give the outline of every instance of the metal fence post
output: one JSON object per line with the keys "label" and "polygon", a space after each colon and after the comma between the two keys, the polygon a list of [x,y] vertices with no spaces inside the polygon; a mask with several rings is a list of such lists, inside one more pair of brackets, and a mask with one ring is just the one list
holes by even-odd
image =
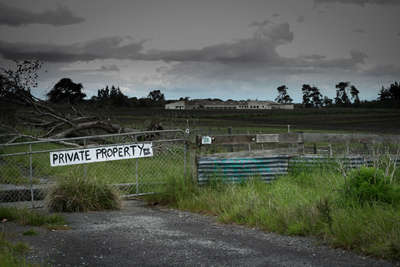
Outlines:
{"label": "metal fence post", "polygon": [[186,178],[187,169],[186,171],[187,167],[187,161],[186,163],[187,159],[187,142],[185,139],[184,144],[184,160],[183,158],[184,162],[184,182]]}
{"label": "metal fence post", "polygon": [[32,144],[29,144],[29,168],[30,186],[31,200],[32,208],[35,208],[34,204],[34,200],[33,183],[33,174],[32,157]]}
{"label": "metal fence post", "polygon": [[[84,178],[87,178],[87,164],[88,163],[84,164],[83,170],[84,172]],[[83,141],[84,147],[86,150],[87,146],[87,139],[85,139]]]}
{"label": "metal fence post", "polygon": [[139,187],[138,172],[138,158],[136,158],[136,171],[135,175],[136,179],[136,194],[140,193],[139,192]]}

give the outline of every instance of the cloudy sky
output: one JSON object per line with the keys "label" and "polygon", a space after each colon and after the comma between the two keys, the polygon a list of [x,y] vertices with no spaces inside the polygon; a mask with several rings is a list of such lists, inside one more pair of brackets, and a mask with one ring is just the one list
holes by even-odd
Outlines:
{"label": "cloudy sky", "polygon": [[193,98],[252,99],[273,100],[277,94],[276,88],[283,84],[289,86],[289,93],[296,102],[301,101],[301,85],[307,83],[319,87],[324,95],[335,97],[335,84],[341,81],[349,81],[360,89],[360,99],[375,99],[380,88],[400,79],[400,0],[150,0],[62,0],[0,0],[0,65],[11,66],[12,60],[37,58],[44,62],[36,94],[41,97],[60,79],[66,77],[83,84],[85,93],[90,96],[106,85],[118,85],[127,96],[145,97],[151,89],[160,89],[170,99],[185,96]]}

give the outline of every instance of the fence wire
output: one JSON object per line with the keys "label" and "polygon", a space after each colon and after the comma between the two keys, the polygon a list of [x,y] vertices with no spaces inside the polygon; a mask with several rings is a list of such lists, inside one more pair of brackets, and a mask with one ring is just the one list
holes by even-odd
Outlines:
{"label": "fence wire", "polygon": [[[187,171],[187,161],[186,141],[182,130],[172,130],[168,131],[157,131],[126,134],[108,135],[66,139],[48,142],[24,142],[14,145],[0,145],[0,202],[33,201],[45,199],[47,192],[58,180],[67,178],[73,175],[109,184],[119,190],[123,196],[132,196],[159,192],[169,178],[174,177],[185,176]],[[89,163],[84,164],[52,167],[50,165],[50,152],[128,144],[136,144],[138,143],[152,143],[153,153],[152,157],[119,160]]]}

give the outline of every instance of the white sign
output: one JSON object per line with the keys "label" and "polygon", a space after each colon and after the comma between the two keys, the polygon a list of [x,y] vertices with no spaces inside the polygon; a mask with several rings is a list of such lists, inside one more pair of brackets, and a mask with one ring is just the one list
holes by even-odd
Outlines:
{"label": "white sign", "polygon": [[83,149],[63,151],[50,152],[50,165],[54,167],[55,166],[61,166],[79,164],[97,162],[109,161],[127,159],[147,157],[153,157],[152,143],[145,143],[143,144],[135,144],[121,145],[102,147]]}
{"label": "white sign", "polygon": [[212,138],[209,136],[202,136],[202,144],[212,144]]}
{"label": "white sign", "polygon": [[275,143],[279,142],[279,134],[257,134],[256,137],[256,143]]}

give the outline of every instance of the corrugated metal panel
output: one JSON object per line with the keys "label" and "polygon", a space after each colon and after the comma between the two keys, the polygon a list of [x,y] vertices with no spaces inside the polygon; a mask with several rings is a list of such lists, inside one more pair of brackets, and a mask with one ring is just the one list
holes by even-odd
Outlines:
{"label": "corrugated metal panel", "polygon": [[[358,168],[362,166],[373,166],[374,160],[371,158],[367,158],[360,156],[350,156],[339,158],[331,158],[320,155],[306,155],[295,157],[287,155],[278,155],[274,156],[257,157],[233,157],[229,158],[213,157],[199,157],[197,166],[198,174],[198,184],[206,184],[211,179],[221,179],[225,182],[236,183],[242,182],[251,177],[256,177],[268,182],[276,178],[277,176],[287,174],[289,167],[311,168],[316,167],[320,167],[321,165],[334,163],[340,160],[343,164],[345,168]],[[397,164],[400,164],[400,159],[397,159]]]}
{"label": "corrugated metal panel", "polygon": [[221,179],[227,182],[241,182],[251,177],[257,177],[265,181],[269,181],[280,175],[287,173],[289,157],[288,155],[279,155],[281,156],[255,157],[251,158],[247,157],[227,158],[209,157],[200,157],[198,161],[198,183],[201,184],[207,183],[211,179]]}

